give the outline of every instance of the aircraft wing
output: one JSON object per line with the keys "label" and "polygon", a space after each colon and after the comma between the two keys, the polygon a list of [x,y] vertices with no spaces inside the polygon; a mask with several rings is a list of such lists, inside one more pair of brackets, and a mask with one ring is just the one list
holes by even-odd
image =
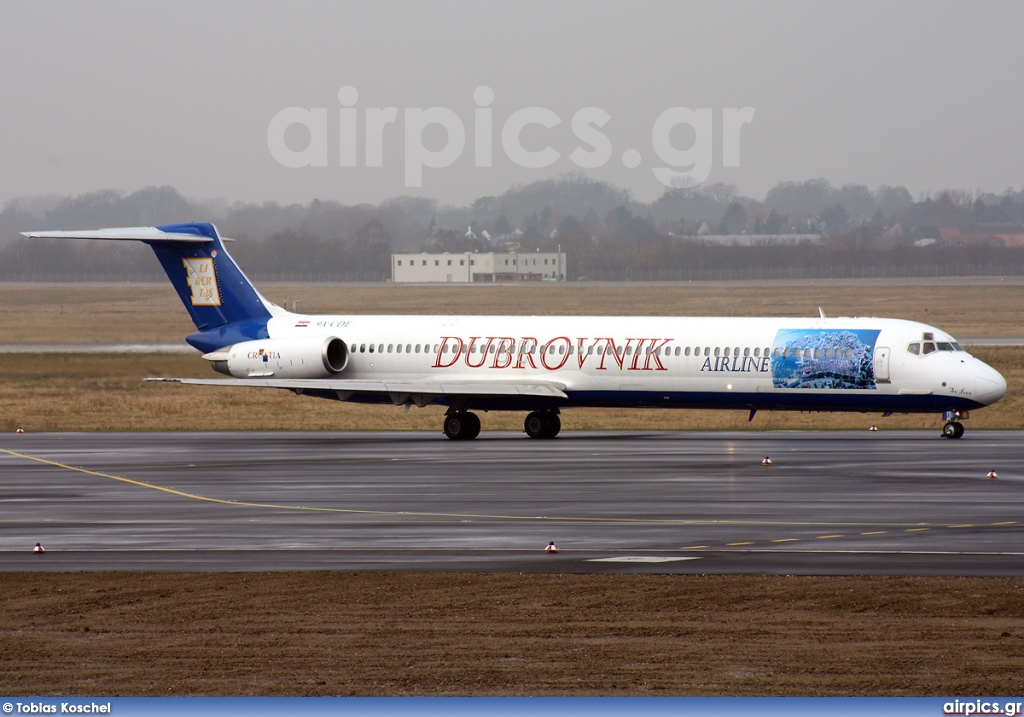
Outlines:
{"label": "aircraft wing", "polygon": [[432,381],[428,380],[406,381],[378,381],[358,379],[287,379],[265,378],[235,379],[171,378],[151,378],[145,380],[209,386],[276,388],[291,390],[299,394],[308,391],[335,391],[342,394],[363,393],[387,394],[399,406],[409,401],[419,404],[413,397],[462,396],[524,396],[567,399],[565,385],[554,382],[453,381]]}

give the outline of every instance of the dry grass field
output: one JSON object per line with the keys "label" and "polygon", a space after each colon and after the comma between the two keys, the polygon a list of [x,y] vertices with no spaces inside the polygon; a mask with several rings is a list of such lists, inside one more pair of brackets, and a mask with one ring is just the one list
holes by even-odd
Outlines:
{"label": "dry grass field", "polygon": [[1024,584],[1013,578],[796,577],[772,576],[375,574],[318,572],[247,574],[0,574],[0,689],[4,695],[159,696],[186,695],[568,695],[665,696],[672,695],[855,696],[1020,696],[1024,649]]}
{"label": "dry grass field", "polygon": [[[1020,335],[1023,331],[1024,283],[994,279],[974,285],[946,286],[931,284],[905,285],[829,282],[799,285],[645,284],[551,284],[436,286],[377,284],[309,284],[293,286],[271,284],[259,287],[272,300],[281,304],[298,300],[304,313],[545,315],[816,316],[819,306],[830,316],[880,316],[916,320],[940,327],[954,335]],[[136,285],[0,284],[0,343],[163,343],[179,341],[194,329],[169,283]]]}

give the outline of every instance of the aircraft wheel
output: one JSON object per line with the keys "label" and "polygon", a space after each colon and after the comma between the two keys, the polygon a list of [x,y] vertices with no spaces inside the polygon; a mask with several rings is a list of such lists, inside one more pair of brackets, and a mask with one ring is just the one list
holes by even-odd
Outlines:
{"label": "aircraft wheel", "polygon": [[465,440],[470,440],[474,439],[479,435],[481,428],[481,423],[479,417],[473,413],[468,412],[464,414],[464,419],[467,424],[466,431]]}
{"label": "aircraft wheel", "polygon": [[553,438],[557,436],[560,431],[561,423],[558,414],[551,413],[546,416],[547,420],[545,428],[544,438]]}
{"label": "aircraft wheel", "polygon": [[943,426],[943,437],[950,439],[958,439],[962,437],[965,431],[963,424],[959,422],[949,422]]}
{"label": "aircraft wheel", "polygon": [[545,422],[543,413],[539,411],[534,411],[527,415],[524,424],[524,430],[530,438],[539,438],[543,437]]}
{"label": "aircraft wheel", "polygon": [[474,438],[479,434],[480,428],[480,423],[479,419],[475,414],[469,413],[454,413],[445,417],[444,424],[444,432],[447,437],[452,440],[470,440]]}

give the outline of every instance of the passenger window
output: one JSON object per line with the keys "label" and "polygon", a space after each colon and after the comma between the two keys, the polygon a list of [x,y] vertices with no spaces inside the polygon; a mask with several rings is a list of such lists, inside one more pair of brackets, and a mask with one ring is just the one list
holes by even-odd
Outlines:
{"label": "passenger window", "polygon": [[365,353],[366,348],[365,344],[361,344],[359,349],[360,353]]}
{"label": "passenger window", "polygon": [[384,346],[385,345],[382,344],[378,345],[378,351],[379,353],[383,353],[384,351]]}
{"label": "passenger window", "polygon": [[370,353],[374,353],[375,349],[375,346],[371,344],[369,346],[369,351]]}
{"label": "passenger window", "polygon": [[703,354],[705,356],[709,356],[710,354],[710,347],[704,347]]}
{"label": "passenger window", "polygon": [[420,353],[420,352],[421,345],[419,344],[416,345],[415,346],[415,353]]}
{"label": "passenger window", "polygon": [[[745,347],[744,350],[743,354],[746,358],[750,356],[750,347]],[[755,356],[756,354],[756,349],[755,351]]]}
{"label": "passenger window", "polygon": [[820,358],[821,356],[821,349],[816,347],[813,351],[813,357],[816,358]]}
{"label": "passenger window", "polygon": [[780,348],[775,348],[774,351],[774,357],[778,357],[782,356],[782,352]]}
{"label": "passenger window", "polygon": [[406,345],[406,353],[410,353],[412,348],[412,345]]}
{"label": "passenger window", "polygon": [[927,355],[937,350],[935,344],[931,342],[925,342],[923,345],[923,354]]}
{"label": "passenger window", "polygon": [[735,347],[733,351],[733,356],[735,357],[739,357],[740,355],[740,347]]}
{"label": "passenger window", "polygon": [[684,355],[686,356],[690,356],[691,355],[691,351],[690,347],[686,347],[684,351]]}
{"label": "passenger window", "polygon": [[921,349],[920,343],[914,343],[908,344],[908,353],[915,355],[920,355]]}
{"label": "passenger window", "polygon": [[804,351],[804,358],[809,360],[812,356],[812,352],[811,348],[806,348]]}
{"label": "passenger window", "polygon": [[402,353],[402,344],[401,346],[400,344],[396,346],[396,352],[398,353]]}
{"label": "passenger window", "polygon": [[439,351],[439,346],[438,344],[434,344],[433,350],[435,354],[436,353]]}
{"label": "passenger window", "polygon": [[387,347],[387,351],[388,353],[392,353],[393,351],[393,345],[391,344],[390,343]]}

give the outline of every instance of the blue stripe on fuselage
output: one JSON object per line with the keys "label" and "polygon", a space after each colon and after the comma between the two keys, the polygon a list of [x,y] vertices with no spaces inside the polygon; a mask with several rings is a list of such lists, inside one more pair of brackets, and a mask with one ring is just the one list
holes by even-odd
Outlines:
{"label": "blue stripe on fuselage", "polygon": [[[524,411],[581,407],[608,408],[648,408],[766,410],[867,412],[874,413],[941,413],[947,410],[966,411],[981,408],[984,404],[959,396],[899,396],[849,391],[822,393],[657,392],[653,391],[576,391],[568,393],[568,399],[516,396],[471,396],[467,398],[452,396],[438,397],[436,404],[451,405],[457,398],[467,410]],[[347,400],[358,403],[393,403],[387,394],[361,394],[357,392]],[[303,395],[338,399],[334,391],[306,390]]]}

